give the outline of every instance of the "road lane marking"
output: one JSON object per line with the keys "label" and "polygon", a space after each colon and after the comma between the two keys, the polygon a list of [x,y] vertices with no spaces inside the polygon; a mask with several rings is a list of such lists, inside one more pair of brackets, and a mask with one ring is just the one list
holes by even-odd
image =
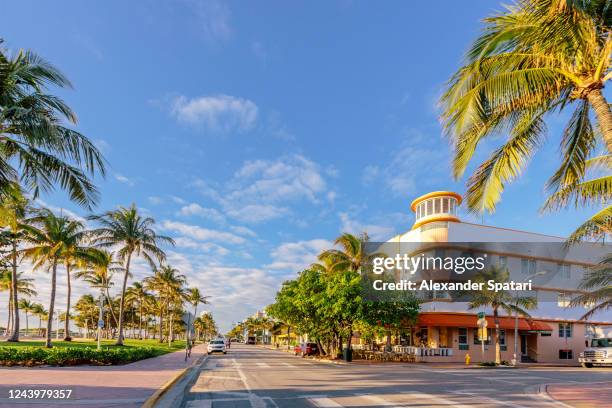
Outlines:
{"label": "road lane marking", "polygon": [[281,364],[287,367],[294,368],[295,368],[295,366],[289,363],[283,362]]}
{"label": "road lane marking", "polygon": [[452,406],[456,408],[471,408],[471,407],[436,395],[428,394],[416,391],[412,391],[408,392],[401,392],[402,394],[407,395],[418,401],[420,400],[428,400],[440,405],[448,405]]}
{"label": "road lane marking", "polygon": [[260,367],[265,368],[269,368],[270,366],[266,363],[260,362],[255,363]]}
{"label": "road lane marking", "polygon": [[188,401],[186,405],[186,408],[212,408],[212,400],[207,399],[209,400],[200,400]]}
{"label": "road lane marking", "polygon": [[333,408],[337,407],[344,408],[343,405],[340,404],[336,402],[331,399],[324,396],[316,396],[318,397],[313,397],[307,398],[307,400],[316,406],[322,408]]}
{"label": "road lane marking", "polygon": [[376,406],[385,406],[398,407],[397,405],[386,400],[378,396],[371,394],[354,394],[360,397],[368,400],[376,404]]}
{"label": "road lane marking", "polygon": [[[466,391],[453,391],[452,394],[463,395],[473,397],[478,401],[487,402],[496,405],[502,405],[511,407],[522,408],[530,408],[519,404],[515,402],[504,401],[481,395],[480,393],[470,392]],[[499,390],[491,389],[483,389],[477,391],[487,391],[491,390],[494,392]]]}
{"label": "road lane marking", "polygon": [[252,408],[266,408],[266,404],[262,398],[253,393],[245,375],[237,363],[235,359],[232,359],[236,369],[243,383],[243,384],[249,395],[248,399],[250,404]]}

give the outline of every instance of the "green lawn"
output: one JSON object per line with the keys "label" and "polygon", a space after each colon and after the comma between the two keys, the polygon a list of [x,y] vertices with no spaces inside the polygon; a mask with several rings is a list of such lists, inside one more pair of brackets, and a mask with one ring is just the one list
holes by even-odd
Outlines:
{"label": "green lawn", "polygon": [[[150,347],[165,352],[170,352],[180,350],[185,348],[185,341],[179,340],[172,342],[172,346],[168,347],[168,342],[161,343],[157,340],[148,339],[148,340],[125,339],[124,342],[125,343],[124,348],[145,347]],[[88,347],[97,347],[97,343],[96,340],[90,339],[79,339],[68,342],[52,340],[53,347],[73,347],[77,348]],[[32,340],[26,339],[16,343],[3,341],[0,342],[0,347],[44,347],[45,342],[41,340]],[[107,348],[113,348],[120,347],[115,345],[115,340],[101,340],[102,347]]]}

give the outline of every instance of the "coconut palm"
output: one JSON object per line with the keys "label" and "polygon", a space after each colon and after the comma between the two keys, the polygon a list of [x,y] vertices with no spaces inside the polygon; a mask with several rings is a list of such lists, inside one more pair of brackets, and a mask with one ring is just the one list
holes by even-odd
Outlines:
{"label": "coconut palm", "polygon": [[132,256],[142,256],[154,269],[156,260],[161,263],[165,258],[165,253],[160,247],[161,243],[175,244],[171,238],[157,234],[152,228],[155,222],[153,218],[141,216],[134,203],[129,208],[121,207],[116,210],[107,212],[90,218],[100,224],[100,228],[92,231],[93,243],[103,247],[118,247],[117,256],[124,264],[125,270],[122,285],[119,313],[119,333],[116,345],[123,345],[123,313],[127,284]]}
{"label": "coconut palm", "polygon": [[322,263],[320,268],[330,272],[345,271],[360,271],[364,260],[363,245],[368,239],[367,234],[360,237],[347,233],[344,233],[333,242],[342,249],[333,249],[327,250],[321,253],[318,258]]}
{"label": "coconut palm", "polygon": [[[23,272],[19,272],[17,275],[16,293],[29,297],[38,295],[34,288],[33,279],[29,278],[22,278]],[[12,271],[4,270],[0,270],[0,292],[7,291],[10,293],[13,287],[13,276]],[[7,335],[9,332],[9,328],[15,324],[14,317],[14,309],[13,296],[9,296],[8,309],[8,321],[6,329]]]}
{"label": "coconut palm", "polygon": [[30,313],[34,311],[34,303],[27,299],[22,298],[19,302],[19,308],[24,311],[26,320],[26,335],[28,334],[29,330],[28,313]]}
{"label": "coconut palm", "polygon": [[499,283],[508,282],[510,275],[508,270],[493,266],[477,273],[474,278],[474,283],[481,283],[483,288],[481,291],[470,292],[469,309],[484,308],[489,307],[493,310],[493,314],[495,326],[495,357],[497,365],[501,363],[500,335],[499,320],[499,309],[506,311],[509,315],[516,313],[526,317],[530,316],[527,310],[535,308],[537,304],[537,299],[533,297],[521,296],[515,296],[510,291],[502,290],[488,290],[486,282],[493,281]]}
{"label": "coconut palm", "polygon": [[[197,316],[197,308],[199,304],[208,304],[208,296],[203,296],[198,288],[189,288],[186,293],[186,299],[189,304],[193,305],[194,309],[194,314],[193,312],[194,318]],[[191,324],[188,320],[187,329],[188,331]]]}
{"label": "coconut palm", "polygon": [[10,248],[7,255],[2,257],[3,263],[10,265],[12,276],[11,282],[13,283],[9,290],[9,294],[13,307],[12,317],[13,329],[7,341],[15,342],[19,341],[19,306],[17,285],[18,267],[20,257],[18,248],[23,234],[23,227],[27,213],[30,209],[28,201],[23,195],[18,185],[13,183],[0,191],[1,204],[0,205],[0,228],[4,228],[4,244]]}
{"label": "coconut palm", "polygon": [[119,263],[114,260],[114,254],[105,250],[101,250],[89,248],[90,253],[90,257],[85,265],[80,269],[75,272],[75,277],[83,280],[89,284],[93,288],[99,290],[105,299],[109,307],[113,319],[116,325],[117,321],[112,304],[112,299],[109,292],[110,287],[114,286],[113,279],[114,274],[122,272],[123,270]]}
{"label": "coconut palm", "polygon": [[575,307],[580,305],[589,307],[589,309],[581,318],[581,320],[588,319],[596,313],[610,309],[612,309],[612,255],[608,255],[597,264],[597,265],[586,271],[580,284],[579,288],[589,292],[580,295],[573,299],[569,306]]}
{"label": "coconut palm", "polygon": [[[49,310],[49,316],[54,316],[56,290],[57,268],[61,263],[65,255],[70,254],[75,243],[75,237],[79,237],[78,232],[83,230],[84,226],[82,222],[66,216],[59,216],[47,209],[38,210],[37,215],[31,219],[32,224],[24,227],[26,233],[23,240],[30,246],[23,250],[24,255],[34,262],[33,266],[35,271],[43,268],[51,272],[51,290]],[[52,348],[51,342],[52,318],[48,318],[47,322],[46,347]]]}
{"label": "coconut palm", "polygon": [[0,194],[5,192],[14,183],[21,182],[25,189],[36,197],[41,190],[50,191],[58,184],[63,189],[67,190],[72,200],[81,205],[90,206],[97,201],[98,191],[88,178],[87,174],[93,175],[97,171],[104,175],[105,164],[101,153],[87,138],[78,132],[67,127],[62,123],[77,124],[77,117],[66,103],[56,96],[46,93],[49,85],[64,88],[71,87],[69,80],[56,68],[31,51],[20,50],[11,55],[1,46],[2,42],[0,38]]}
{"label": "coconut palm", "polygon": [[146,290],[144,286],[141,282],[134,282],[131,287],[126,290],[126,301],[130,301],[134,302],[138,304],[139,312],[139,324],[138,328],[139,338],[142,339],[142,334],[143,312],[145,307],[145,303],[147,298],[150,294]]}
{"label": "coconut palm", "polygon": [[47,311],[45,310],[43,305],[39,303],[35,303],[33,306],[32,314],[38,317],[39,321],[39,326],[38,330],[39,336],[42,332],[42,320],[46,317],[47,313]]}
{"label": "coconut palm", "polygon": [[[551,192],[564,189],[583,179],[587,160],[596,146],[599,134],[607,147],[608,152],[612,152],[612,115],[602,90],[612,75],[610,71],[610,53],[612,49],[612,38],[610,30],[609,0],[578,1],[558,0],[518,0],[503,12],[486,19],[484,31],[474,42],[467,54],[465,63],[451,78],[441,99],[443,124],[454,145],[453,171],[456,178],[462,177],[480,141],[495,135],[507,135],[507,140],[483,163],[479,166],[468,180],[467,205],[473,212],[494,211],[506,184],[520,176],[530,158],[543,143],[546,131],[545,115],[551,113],[574,110],[560,141],[562,153],[561,164],[547,184]],[[606,184],[593,189],[604,202],[612,196],[609,179]],[[611,216],[609,207],[604,213],[596,216],[600,219]],[[595,114],[597,127],[591,123],[590,112]]]}
{"label": "coconut palm", "polygon": [[163,316],[167,315],[168,337],[169,342],[172,342],[173,331],[173,322],[172,315],[177,305],[180,305],[185,298],[184,287],[186,284],[186,277],[178,272],[178,270],[168,265],[163,265],[154,271],[154,275],[146,278],[144,281],[147,288],[156,292],[161,302],[160,315],[160,337],[159,341],[163,342],[162,330],[163,324]]}

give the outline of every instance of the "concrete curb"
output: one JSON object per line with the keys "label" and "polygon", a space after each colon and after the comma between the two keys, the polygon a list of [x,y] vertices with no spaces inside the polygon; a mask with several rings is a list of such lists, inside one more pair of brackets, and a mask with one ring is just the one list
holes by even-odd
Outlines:
{"label": "concrete curb", "polygon": [[161,400],[170,389],[180,381],[185,378],[187,374],[195,370],[193,369],[205,362],[209,355],[205,354],[189,366],[185,368],[178,373],[172,378],[155,391],[155,393],[148,398],[143,404],[140,408],[151,408],[155,407],[157,403]]}

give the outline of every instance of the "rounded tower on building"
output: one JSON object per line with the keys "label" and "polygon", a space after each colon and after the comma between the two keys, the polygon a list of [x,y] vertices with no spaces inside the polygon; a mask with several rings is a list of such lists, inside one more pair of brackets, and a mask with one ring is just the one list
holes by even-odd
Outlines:
{"label": "rounded tower on building", "polygon": [[427,223],[439,221],[444,221],[461,222],[457,215],[457,208],[462,202],[462,197],[457,193],[449,191],[434,191],[421,196],[412,201],[411,208],[415,215],[415,222],[412,229],[416,229]]}

